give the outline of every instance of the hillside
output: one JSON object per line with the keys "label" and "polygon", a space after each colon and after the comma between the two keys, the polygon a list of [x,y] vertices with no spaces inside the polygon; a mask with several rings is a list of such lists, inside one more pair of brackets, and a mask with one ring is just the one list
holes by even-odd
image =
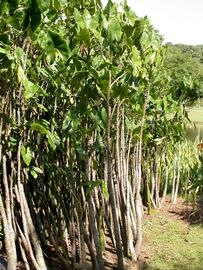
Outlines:
{"label": "hillside", "polygon": [[196,46],[180,44],[175,44],[168,43],[166,46],[166,52],[165,56],[164,65],[173,79],[174,83],[173,89],[179,95],[183,93],[181,91],[183,80],[185,84],[189,84],[191,89],[189,95],[192,100],[203,96],[203,45],[198,45]]}

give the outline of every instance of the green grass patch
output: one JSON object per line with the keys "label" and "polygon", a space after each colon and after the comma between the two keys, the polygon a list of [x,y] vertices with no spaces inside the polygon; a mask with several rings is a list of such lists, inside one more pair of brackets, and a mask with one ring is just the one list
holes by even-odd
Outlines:
{"label": "green grass patch", "polygon": [[199,122],[203,123],[203,108],[199,108],[201,109],[193,109],[190,111],[188,113],[190,120],[194,122]]}
{"label": "green grass patch", "polygon": [[173,220],[164,216],[160,215],[156,215],[150,220],[145,221],[144,227],[144,231],[146,239],[150,249],[151,254],[146,266],[141,269],[145,270],[166,270],[203,270],[203,226],[199,225],[193,226],[182,222],[178,220]]}

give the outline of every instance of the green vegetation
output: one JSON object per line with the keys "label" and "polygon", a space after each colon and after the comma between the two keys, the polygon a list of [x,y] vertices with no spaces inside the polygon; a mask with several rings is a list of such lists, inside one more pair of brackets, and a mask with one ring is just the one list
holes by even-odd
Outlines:
{"label": "green vegetation", "polygon": [[161,270],[165,269],[170,270],[174,270],[178,269],[183,270],[202,270],[203,256],[202,250],[203,242],[203,227],[200,225],[190,225],[180,220],[170,218],[170,217],[161,213],[159,214],[154,214],[152,218],[146,220],[144,226],[144,230],[146,238],[147,244],[149,245],[150,251],[151,256],[147,262],[147,266],[143,267],[143,270]]}
{"label": "green vegetation", "polygon": [[203,95],[203,63],[202,59],[203,55],[203,46],[190,46],[182,44],[177,44],[173,45],[169,43],[166,47],[166,56],[164,62],[165,67],[168,71],[171,77],[172,81],[172,88],[171,90],[173,94],[174,98],[178,97],[189,104],[190,104]]}
{"label": "green vegetation", "polygon": [[187,121],[185,107],[200,95],[196,78],[185,74],[185,69],[180,76],[171,72],[168,63],[164,62],[165,48],[162,44],[162,38],[146,18],[138,18],[124,0],[120,8],[110,0],[104,10],[100,0],[75,1],[53,0],[17,0],[0,2],[0,176],[0,211],[3,228],[5,247],[8,259],[8,270],[16,269],[17,259],[35,270],[47,270],[47,257],[50,265],[55,262],[65,269],[77,268],[86,269],[90,259],[94,270],[103,270],[105,266],[104,250],[108,249],[107,239],[116,251],[118,269],[123,270],[126,260],[137,261],[140,255],[142,244],[142,224],[143,202],[150,212],[152,208],[160,207],[167,193],[171,192],[171,199],[174,204],[179,193],[198,195],[202,190],[202,179],[199,172],[200,161],[197,147],[187,143],[184,138],[184,128]]}

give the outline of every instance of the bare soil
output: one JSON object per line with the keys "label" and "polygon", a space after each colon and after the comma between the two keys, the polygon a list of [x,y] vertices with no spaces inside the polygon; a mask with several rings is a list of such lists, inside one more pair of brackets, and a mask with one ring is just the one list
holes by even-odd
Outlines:
{"label": "bare soil", "polygon": [[[161,215],[174,220],[179,220],[184,223],[194,224],[198,224],[203,223],[203,199],[200,199],[198,203],[194,207],[192,204],[188,204],[184,203],[182,199],[178,197],[176,204],[172,204],[168,196],[160,209],[156,209],[152,215],[144,214],[144,220],[152,220],[155,215]],[[129,263],[125,266],[127,270],[132,270],[143,269],[147,262],[149,258],[153,255],[148,245],[146,237],[144,235],[142,251],[139,259],[137,263]],[[115,249],[112,246],[110,241],[107,245],[107,251],[105,254],[105,269],[108,270],[116,269],[117,262]]]}

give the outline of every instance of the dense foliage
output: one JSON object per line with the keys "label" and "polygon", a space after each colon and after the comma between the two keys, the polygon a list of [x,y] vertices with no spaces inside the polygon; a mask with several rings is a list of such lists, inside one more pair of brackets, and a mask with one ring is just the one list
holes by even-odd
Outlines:
{"label": "dense foliage", "polygon": [[[107,239],[116,250],[119,269],[124,269],[124,257],[136,261],[140,254],[142,242],[142,225],[143,201],[147,206],[150,212],[151,202],[155,207],[160,206],[160,194],[166,195],[168,182],[172,185],[173,202],[177,198],[180,176],[181,141],[185,118],[182,97],[173,97],[171,80],[162,63],[165,50],[162,46],[162,38],[152,26],[146,18],[138,18],[123,0],[121,11],[110,0],[104,10],[100,1],[86,0],[79,4],[75,1],[55,0],[44,1],[34,0],[1,1],[0,3],[0,106],[0,160],[1,166],[0,173],[1,181],[0,210],[4,233],[5,246],[8,259],[8,270],[16,269],[17,258],[23,261],[27,269],[48,269],[52,256],[56,257],[64,269],[76,268],[87,269],[87,254],[89,254],[94,269],[104,269]],[[173,162],[176,166],[170,179]]]}
{"label": "dense foliage", "polygon": [[176,44],[174,45],[170,43],[166,45],[166,56],[164,61],[164,65],[167,70],[167,72],[170,76],[172,81],[172,90],[174,98],[180,98],[185,102],[191,105],[194,101],[203,96],[203,45],[192,46],[180,44]]}

